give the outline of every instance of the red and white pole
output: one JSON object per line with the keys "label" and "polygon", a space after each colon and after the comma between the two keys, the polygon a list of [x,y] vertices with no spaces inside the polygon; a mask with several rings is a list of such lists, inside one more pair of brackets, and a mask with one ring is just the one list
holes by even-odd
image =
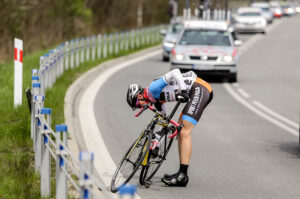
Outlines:
{"label": "red and white pole", "polygon": [[15,38],[14,41],[14,47],[15,45],[14,52],[15,52],[14,55],[14,105],[15,107],[22,104],[22,82],[23,64],[23,41],[19,39]]}

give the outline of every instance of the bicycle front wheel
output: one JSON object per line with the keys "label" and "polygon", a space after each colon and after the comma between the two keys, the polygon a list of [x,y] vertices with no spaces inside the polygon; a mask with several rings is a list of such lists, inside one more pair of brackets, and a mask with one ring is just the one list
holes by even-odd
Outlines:
{"label": "bicycle front wheel", "polygon": [[121,160],[114,174],[112,179],[110,188],[112,192],[117,192],[119,187],[129,182],[129,181],[133,176],[138,169],[141,164],[141,163],[145,157],[146,153],[149,151],[151,139],[150,138],[150,133],[145,130],[141,133],[140,137],[131,145],[131,146]]}

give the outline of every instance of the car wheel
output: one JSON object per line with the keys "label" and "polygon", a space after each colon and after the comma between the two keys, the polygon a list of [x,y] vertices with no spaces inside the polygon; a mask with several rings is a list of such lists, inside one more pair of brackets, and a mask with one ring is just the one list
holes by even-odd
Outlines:
{"label": "car wheel", "polygon": [[233,83],[237,82],[237,74],[234,74],[230,76],[228,80],[230,83]]}
{"label": "car wheel", "polygon": [[169,57],[163,56],[163,61],[165,62],[169,61]]}

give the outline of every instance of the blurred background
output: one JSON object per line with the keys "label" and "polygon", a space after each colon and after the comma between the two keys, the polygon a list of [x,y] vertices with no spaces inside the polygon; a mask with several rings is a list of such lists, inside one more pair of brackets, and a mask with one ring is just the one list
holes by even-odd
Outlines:
{"label": "blurred background", "polygon": [[[187,2],[192,10],[198,6],[201,0],[107,0],[0,0],[0,63],[9,60],[13,54],[13,38],[16,37],[24,40],[24,54],[28,53],[48,47],[56,45],[61,42],[75,37],[106,32],[106,33],[134,28],[147,26],[164,23],[168,23],[174,9],[173,4],[175,1],[178,6],[178,15],[182,15],[183,10]],[[205,0],[210,8],[228,8],[233,9],[240,6],[249,4],[252,0]]]}

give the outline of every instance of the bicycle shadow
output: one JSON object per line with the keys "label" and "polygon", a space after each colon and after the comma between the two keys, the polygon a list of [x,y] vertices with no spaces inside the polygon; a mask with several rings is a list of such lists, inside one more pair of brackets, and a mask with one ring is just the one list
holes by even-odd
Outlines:
{"label": "bicycle shadow", "polygon": [[290,142],[288,143],[278,143],[279,147],[280,150],[287,153],[291,155],[291,158],[299,158],[300,160],[300,145],[296,142]]}

